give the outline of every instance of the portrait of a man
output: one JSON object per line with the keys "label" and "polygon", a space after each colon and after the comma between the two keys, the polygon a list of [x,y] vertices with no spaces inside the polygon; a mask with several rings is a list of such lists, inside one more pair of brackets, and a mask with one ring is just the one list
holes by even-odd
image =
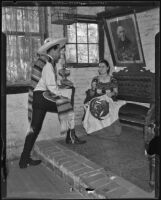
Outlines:
{"label": "portrait of a man", "polygon": [[132,15],[127,15],[129,16],[124,16],[106,20],[107,24],[109,36],[108,37],[109,43],[111,43],[110,49],[113,56],[114,62],[117,66],[122,66],[134,64],[143,64],[144,62],[143,54],[140,41],[138,29],[136,23],[135,17]]}
{"label": "portrait of a man", "polygon": [[126,61],[130,60],[132,61],[139,60],[140,58],[138,50],[137,45],[130,40],[127,36],[125,30],[123,26],[118,26],[117,29],[118,42],[116,50],[117,52],[118,60],[122,61]]}

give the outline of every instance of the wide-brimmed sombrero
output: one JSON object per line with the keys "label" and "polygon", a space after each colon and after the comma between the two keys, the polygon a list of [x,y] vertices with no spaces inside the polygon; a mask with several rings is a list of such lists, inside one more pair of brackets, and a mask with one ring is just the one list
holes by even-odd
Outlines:
{"label": "wide-brimmed sombrero", "polygon": [[61,38],[57,39],[47,38],[44,42],[44,44],[39,48],[37,53],[40,54],[46,54],[48,49],[50,49],[51,47],[55,47],[54,46],[59,44],[60,46],[60,48],[64,46],[66,44],[67,40],[67,38]]}

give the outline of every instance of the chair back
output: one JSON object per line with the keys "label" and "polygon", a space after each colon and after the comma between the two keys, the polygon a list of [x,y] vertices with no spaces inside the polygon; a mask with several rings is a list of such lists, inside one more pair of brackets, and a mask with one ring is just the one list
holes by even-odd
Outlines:
{"label": "chair back", "polygon": [[149,71],[151,70],[145,70],[143,67],[141,70],[136,72],[132,72],[126,69],[122,70],[121,70],[118,72],[114,72],[113,75],[117,80],[118,82],[118,99],[121,100],[131,101],[143,103],[151,103],[155,102],[155,74],[151,72]]}

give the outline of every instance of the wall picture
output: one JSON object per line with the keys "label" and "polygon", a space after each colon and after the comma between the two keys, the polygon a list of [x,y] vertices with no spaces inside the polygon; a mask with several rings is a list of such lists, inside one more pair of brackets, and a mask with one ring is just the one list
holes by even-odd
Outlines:
{"label": "wall picture", "polygon": [[113,59],[114,65],[119,66],[132,66],[136,65],[145,66],[145,62],[142,49],[139,33],[136,18],[134,14],[130,14],[130,15],[123,16],[105,20],[107,24],[107,37],[108,41],[110,44],[110,48]]}

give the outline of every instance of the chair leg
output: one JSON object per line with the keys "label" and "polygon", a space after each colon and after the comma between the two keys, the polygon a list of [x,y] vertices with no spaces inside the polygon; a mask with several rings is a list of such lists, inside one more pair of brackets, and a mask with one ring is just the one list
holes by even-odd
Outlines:
{"label": "chair leg", "polygon": [[155,187],[155,155],[150,156],[149,154],[149,169],[150,177],[149,184],[153,190]]}
{"label": "chair leg", "polygon": [[155,197],[158,198],[160,197],[160,157],[161,156],[157,155],[155,157]]}

